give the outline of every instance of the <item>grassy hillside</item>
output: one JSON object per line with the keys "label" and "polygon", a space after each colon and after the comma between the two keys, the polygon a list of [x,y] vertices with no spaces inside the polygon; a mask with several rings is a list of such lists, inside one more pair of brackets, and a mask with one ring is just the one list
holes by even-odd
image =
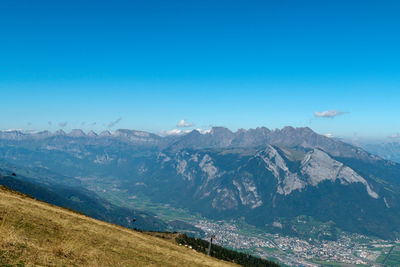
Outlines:
{"label": "grassy hillside", "polygon": [[35,265],[46,266],[234,266],[233,264],[215,259],[194,251],[183,246],[179,246],[170,241],[90,218],[86,216],[65,209],[32,199],[22,194],[4,187],[0,186],[0,266],[14,265],[29,266]]}
{"label": "grassy hillside", "polygon": [[71,209],[82,213],[90,217],[129,228],[136,228],[154,231],[163,231],[167,230],[168,225],[161,220],[156,218],[153,214],[128,208],[117,206],[99,197],[95,193],[82,188],[56,185],[49,185],[29,182],[25,180],[30,179],[19,175],[13,176],[0,176],[0,184],[33,197],[37,199],[54,205]]}

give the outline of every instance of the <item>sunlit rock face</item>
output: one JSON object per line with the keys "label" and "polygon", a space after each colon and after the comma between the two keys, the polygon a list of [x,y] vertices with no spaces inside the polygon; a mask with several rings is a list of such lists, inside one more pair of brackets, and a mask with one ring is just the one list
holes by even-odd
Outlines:
{"label": "sunlit rock face", "polygon": [[300,191],[307,186],[316,186],[321,182],[327,180],[334,182],[336,180],[340,180],[341,184],[356,183],[360,183],[364,185],[368,194],[374,198],[379,198],[378,194],[371,189],[371,187],[364,178],[359,175],[353,170],[342,163],[332,158],[325,152],[319,149],[315,149],[305,154],[300,166],[297,172],[291,172],[287,166],[285,161],[276,149],[269,144],[266,149],[257,154],[265,163],[268,170],[273,174],[276,179],[278,184],[277,193],[287,195],[296,190]]}
{"label": "sunlit rock face", "polygon": [[301,173],[308,175],[308,183],[313,186],[317,186],[321,181],[327,180],[334,181],[338,179],[344,184],[351,183],[362,183],[366,188],[367,193],[374,198],[379,198],[378,194],[371,189],[371,187],[364,178],[359,175],[353,170],[342,163],[337,161],[333,159],[326,153],[318,149],[315,149],[307,154],[302,162]]}

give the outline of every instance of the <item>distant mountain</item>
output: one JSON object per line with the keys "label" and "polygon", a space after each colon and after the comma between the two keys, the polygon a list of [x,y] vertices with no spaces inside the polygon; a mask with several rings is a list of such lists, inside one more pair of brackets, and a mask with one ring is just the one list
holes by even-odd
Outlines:
{"label": "distant mountain", "polygon": [[68,135],[68,136],[75,137],[85,137],[86,135],[82,130],[78,129],[73,129]]}
{"label": "distant mountain", "polygon": [[92,130],[89,132],[88,132],[87,136],[90,137],[96,137],[99,135]]}
{"label": "distant mountain", "polygon": [[320,148],[329,153],[335,156],[352,157],[371,159],[371,155],[358,148],[343,142],[337,141],[322,135],[317,134],[307,127],[303,128],[284,127],[283,129],[270,130],[264,127],[246,130],[242,129],[235,132],[223,127],[214,127],[209,131],[204,133],[194,130],[186,134],[179,136],[162,136],[142,131],[119,129],[112,133],[108,131],[104,131],[98,135],[92,131],[87,136],[82,130],[74,129],[68,134],[61,130],[57,131],[53,134],[47,131],[35,133],[26,133],[19,131],[0,131],[0,139],[4,143],[16,141],[35,141],[37,146],[66,142],[85,145],[89,144],[102,145],[109,143],[115,143],[122,142],[141,147],[150,147],[160,149],[177,150],[190,148],[194,149],[213,148],[242,147],[255,147],[264,146],[268,144],[274,144],[288,146],[299,146],[313,148]]}
{"label": "distant mountain", "polygon": [[213,127],[210,132],[203,134],[195,130],[181,137],[173,143],[169,145],[169,149],[176,150],[191,148],[193,149],[212,148],[245,147],[261,147],[270,144],[281,145],[290,147],[299,146],[306,148],[320,148],[329,153],[335,156],[363,158],[366,159],[374,159],[373,156],[358,148],[343,142],[337,141],[322,135],[317,134],[307,127],[303,128],[284,127],[283,129],[270,130],[264,127],[246,130],[242,129],[234,133],[227,128],[219,127]]}
{"label": "distant mountain", "polygon": [[362,145],[363,148],[371,153],[373,153],[385,159],[400,163],[400,142],[385,142],[387,143],[370,144],[366,144]]}
{"label": "distant mountain", "polygon": [[110,132],[107,130],[102,132],[98,135],[101,136],[105,137],[104,136],[106,137],[111,136],[111,132]]}
{"label": "distant mountain", "polygon": [[0,131],[0,140],[4,144],[13,144],[17,141],[23,141],[36,142],[32,145],[39,147],[45,147],[45,145],[54,145],[67,143],[72,144],[81,144],[85,146],[89,144],[98,145],[125,143],[136,146],[136,148],[150,148],[173,151],[177,151],[183,149],[226,148],[231,147],[261,147],[269,144],[276,145],[281,145],[290,147],[297,146],[308,148],[319,148],[329,153],[334,156],[362,158],[366,160],[377,160],[374,156],[355,146],[315,133],[309,127],[301,128],[295,128],[287,126],[282,129],[271,130],[264,127],[249,130],[241,129],[235,132],[223,127],[214,127],[205,133],[201,133],[195,130],[180,136],[161,136],[147,132],[134,130],[123,129],[119,129],[112,133],[108,131],[104,131],[98,135],[91,130],[87,135],[81,129],[74,129],[68,134],[61,130],[57,131],[53,134],[47,131],[40,132],[26,133],[17,130],[9,131]]}
{"label": "distant mountain", "polygon": [[[60,133],[56,133],[44,138],[37,138],[36,134],[12,133],[0,133],[0,158],[14,165],[61,173],[66,177],[73,177],[77,183],[107,195],[109,190],[122,196],[141,196],[151,201],[191,210],[216,219],[244,218],[247,222],[270,231],[281,231],[291,234],[299,233],[294,222],[306,216],[331,226],[330,234],[322,234],[333,238],[336,228],[386,238],[395,238],[400,232],[400,165],[369,153],[363,149],[316,133],[309,128],[286,127],[282,129],[270,130],[264,127],[233,132],[223,127],[213,127],[210,131],[202,133],[195,130],[183,135],[168,136],[164,137],[145,132],[132,130],[119,130],[98,135],[88,135],[77,137]],[[61,183],[65,178],[51,178]]]}

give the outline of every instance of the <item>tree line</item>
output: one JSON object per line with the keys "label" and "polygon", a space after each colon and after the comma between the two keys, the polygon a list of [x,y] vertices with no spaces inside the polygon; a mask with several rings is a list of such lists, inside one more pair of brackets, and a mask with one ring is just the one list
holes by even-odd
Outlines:
{"label": "tree line", "polygon": [[[239,252],[232,250],[216,245],[212,244],[211,256],[219,259],[232,262],[243,266],[250,267],[279,267],[279,265],[271,261],[265,260],[245,253]],[[177,242],[182,245],[191,246],[195,250],[201,253],[207,254],[209,245],[209,242],[204,240],[188,236],[185,234],[180,234],[176,239]]]}

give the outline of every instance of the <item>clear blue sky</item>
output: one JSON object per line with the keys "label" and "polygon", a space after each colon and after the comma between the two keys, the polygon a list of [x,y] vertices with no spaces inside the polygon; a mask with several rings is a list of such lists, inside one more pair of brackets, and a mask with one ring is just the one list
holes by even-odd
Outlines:
{"label": "clear blue sky", "polygon": [[[177,1],[29,1],[1,0],[0,6],[0,129],[16,128],[37,130],[44,129],[57,130],[60,123],[67,122],[63,129],[81,128],[97,130],[123,128],[138,129],[156,132],[174,129],[179,120],[184,119],[204,129],[212,125],[226,126],[232,129],[258,127],[279,128],[286,125],[310,127],[320,133],[331,133],[336,136],[386,137],[400,131],[400,1],[283,1],[207,1],[203,0]],[[345,113],[332,118],[316,117],[314,113],[334,110]],[[120,118],[119,122],[109,128],[109,123]]]}

